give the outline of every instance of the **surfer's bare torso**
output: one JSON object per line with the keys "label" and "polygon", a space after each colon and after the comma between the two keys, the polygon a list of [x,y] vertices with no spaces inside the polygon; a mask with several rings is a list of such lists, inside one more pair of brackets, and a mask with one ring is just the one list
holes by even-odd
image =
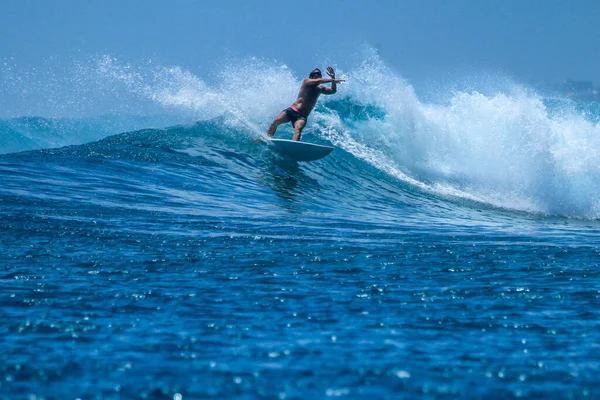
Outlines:
{"label": "surfer's bare torso", "polygon": [[[319,85],[323,79],[311,79],[309,78],[304,80],[299,92],[296,101],[292,104],[298,111],[301,114],[308,117],[316,105],[316,103],[321,93],[331,92],[332,89]],[[327,94],[333,94],[334,92]]]}

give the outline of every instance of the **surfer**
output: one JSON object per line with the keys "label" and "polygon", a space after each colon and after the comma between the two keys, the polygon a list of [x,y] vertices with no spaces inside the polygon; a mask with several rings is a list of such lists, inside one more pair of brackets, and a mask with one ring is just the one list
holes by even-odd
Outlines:
{"label": "surfer", "polygon": [[[331,95],[336,93],[337,89],[336,84],[345,81],[335,78],[335,71],[330,65],[327,69],[327,74],[330,78],[322,78],[322,72],[317,68],[311,71],[308,78],[304,79],[297,98],[295,102],[288,108],[284,110],[274,119],[267,132],[268,137],[273,137],[278,126],[290,121],[294,129],[293,141],[300,141],[302,131],[306,124],[308,116],[315,106],[318,98],[320,94]],[[331,83],[331,87],[321,86],[325,83]]]}

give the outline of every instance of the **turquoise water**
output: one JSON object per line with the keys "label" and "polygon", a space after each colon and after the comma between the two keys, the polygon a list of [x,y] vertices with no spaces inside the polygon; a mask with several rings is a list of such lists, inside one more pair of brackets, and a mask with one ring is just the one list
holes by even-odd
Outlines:
{"label": "turquoise water", "polygon": [[[182,73],[179,88],[146,82],[140,91],[172,113],[170,122],[158,117],[80,118],[7,118],[2,121],[4,154],[0,158],[0,304],[0,399],[253,398],[278,399],[335,398],[443,399],[522,398],[535,399],[600,397],[600,312],[600,227],[597,107],[552,100],[513,86],[499,93],[467,92],[448,93],[448,101],[425,105],[398,76],[386,90],[358,85],[365,72],[360,68],[347,72],[349,83],[334,97],[321,100],[303,136],[306,141],[337,146],[332,155],[313,163],[293,163],[254,140],[298,87],[292,72],[274,66],[269,78],[279,83],[272,98],[252,97],[253,87],[236,80],[234,94]],[[292,130],[285,126],[277,136],[288,139]],[[378,64],[363,69],[374,75],[383,67]],[[179,117],[195,123],[168,124]]]}

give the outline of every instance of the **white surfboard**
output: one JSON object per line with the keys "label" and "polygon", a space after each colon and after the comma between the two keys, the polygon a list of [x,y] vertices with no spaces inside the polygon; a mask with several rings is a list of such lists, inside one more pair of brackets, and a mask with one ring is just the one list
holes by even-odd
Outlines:
{"label": "white surfboard", "polygon": [[334,147],[315,144],[311,143],[281,139],[269,139],[268,143],[277,151],[296,161],[314,161],[323,158],[333,151]]}

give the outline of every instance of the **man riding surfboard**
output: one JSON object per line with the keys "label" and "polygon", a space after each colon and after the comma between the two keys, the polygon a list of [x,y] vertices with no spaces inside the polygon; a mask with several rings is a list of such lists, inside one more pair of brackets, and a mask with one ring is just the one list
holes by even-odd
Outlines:
{"label": "man riding surfboard", "polygon": [[[296,100],[290,107],[284,110],[274,119],[267,132],[267,137],[273,137],[278,126],[290,121],[294,129],[293,141],[300,141],[302,131],[306,124],[308,116],[315,106],[318,98],[320,94],[331,95],[336,93],[337,89],[336,84],[345,81],[335,78],[335,72],[333,68],[329,66],[326,71],[330,78],[322,78],[322,73],[317,67],[309,73],[309,78],[304,79]],[[331,83],[331,87],[321,86],[325,83]]]}

